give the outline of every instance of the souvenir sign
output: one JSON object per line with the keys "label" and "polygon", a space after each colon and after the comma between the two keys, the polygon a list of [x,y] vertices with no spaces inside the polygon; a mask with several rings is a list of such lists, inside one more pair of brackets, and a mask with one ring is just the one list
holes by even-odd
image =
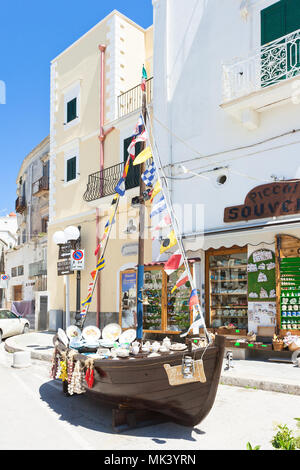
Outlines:
{"label": "souvenir sign", "polygon": [[115,323],[113,323],[105,326],[102,332],[102,336],[104,340],[109,341],[114,341],[118,340],[119,336],[120,336],[122,331],[120,325]]}
{"label": "souvenir sign", "polygon": [[101,331],[95,326],[88,326],[83,330],[82,335],[86,342],[95,344],[94,343],[98,342],[98,341],[101,336]]}

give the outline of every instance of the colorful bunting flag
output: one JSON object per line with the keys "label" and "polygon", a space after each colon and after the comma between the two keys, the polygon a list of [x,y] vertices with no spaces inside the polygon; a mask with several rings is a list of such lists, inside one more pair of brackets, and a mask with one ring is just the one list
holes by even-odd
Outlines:
{"label": "colorful bunting flag", "polygon": [[167,208],[167,206],[164,197],[162,197],[159,201],[153,208],[150,214],[150,218],[152,218],[157,215],[166,210]]}
{"label": "colorful bunting flag", "polygon": [[88,305],[92,302],[92,296],[93,295],[89,294],[86,300],[81,302],[81,305],[84,307]]}
{"label": "colorful bunting flag", "polygon": [[151,149],[152,148],[148,147],[142,151],[135,159],[133,163],[133,165],[137,165],[143,163],[148,160],[148,159],[152,157],[152,154]]}
{"label": "colorful bunting flag", "polygon": [[115,188],[115,190],[119,195],[123,197],[124,196],[126,191],[125,186],[125,178],[122,176],[120,180]]}
{"label": "colorful bunting flag", "polygon": [[92,279],[94,280],[96,276],[97,271],[95,270],[91,272]]}
{"label": "colorful bunting flag", "polygon": [[172,230],[166,239],[164,239],[160,249],[160,254],[162,254],[177,244],[177,241],[174,230]]}
{"label": "colorful bunting flag", "polygon": [[151,228],[151,231],[156,231],[161,230],[168,227],[173,224],[172,223],[171,218],[169,214],[166,214],[164,217],[155,227]]}
{"label": "colorful bunting flag", "polygon": [[177,252],[173,254],[167,262],[164,267],[164,269],[168,276],[170,276],[170,275],[181,267],[184,261],[184,259],[179,249]]}
{"label": "colorful bunting flag", "polygon": [[151,194],[150,202],[152,203],[155,196],[159,194],[162,190],[161,185],[159,180],[157,180],[154,186],[153,190]]}
{"label": "colorful bunting flag", "polygon": [[191,293],[190,299],[189,302],[189,307],[191,311],[195,305],[199,305],[199,300],[197,292],[197,289],[193,289]]}
{"label": "colorful bunting flag", "polygon": [[142,117],[140,114],[138,121],[136,125],[133,133],[133,137],[139,136],[138,135],[142,132],[144,124],[143,121]]}
{"label": "colorful bunting flag", "polygon": [[152,163],[145,171],[141,176],[141,177],[144,182],[146,186],[151,186],[155,177],[155,173],[156,171],[154,163]]}
{"label": "colorful bunting flag", "polygon": [[147,72],[144,65],[143,64],[142,74],[142,78],[147,80],[148,79]]}
{"label": "colorful bunting flag", "polygon": [[177,289],[183,285],[187,282],[188,282],[189,278],[187,272],[188,271],[184,271],[184,272],[177,281],[176,284],[171,291],[171,294]]}
{"label": "colorful bunting flag", "polygon": [[97,264],[96,271],[100,271],[104,269],[106,263],[104,258],[102,257],[98,262]]}

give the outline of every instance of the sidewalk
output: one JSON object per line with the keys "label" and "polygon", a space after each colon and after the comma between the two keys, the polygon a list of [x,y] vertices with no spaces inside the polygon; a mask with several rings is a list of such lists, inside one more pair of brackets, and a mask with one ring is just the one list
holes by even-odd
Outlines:
{"label": "sidewalk", "polygon": [[[300,368],[291,363],[276,363],[260,360],[236,360],[232,363],[234,367],[226,371],[226,360],[224,360],[220,381],[221,384],[252,388],[256,388],[262,390],[272,391],[297,395],[300,395]],[[5,349],[9,352],[24,350],[30,351],[32,359],[37,359],[47,361],[51,361],[54,349],[53,344],[53,338],[56,333],[42,332],[33,332],[28,334],[12,337],[5,340]]]}

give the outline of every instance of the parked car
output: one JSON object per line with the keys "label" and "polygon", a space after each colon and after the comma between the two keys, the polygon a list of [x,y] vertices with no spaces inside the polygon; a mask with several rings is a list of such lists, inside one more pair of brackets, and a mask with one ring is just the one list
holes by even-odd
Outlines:
{"label": "parked car", "polygon": [[30,325],[28,320],[24,318],[15,314],[9,310],[5,309],[0,309],[0,344],[3,339],[12,336],[20,334],[28,333],[30,329]]}

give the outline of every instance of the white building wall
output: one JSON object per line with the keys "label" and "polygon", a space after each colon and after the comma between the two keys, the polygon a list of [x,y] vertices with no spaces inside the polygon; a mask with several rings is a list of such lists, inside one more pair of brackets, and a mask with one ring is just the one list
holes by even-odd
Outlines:
{"label": "white building wall", "polygon": [[[190,0],[186,3],[179,0],[158,0],[154,2],[154,127],[160,155],[165,164],[173,164],[171,176],[189,180],[169,180],[174,203],[204,204],[204,231],[229,227],[223,220],[225,207],[243,204],[246,194],[256,186],[273,181],[271,175],[287,179],[300,178],[300,161],[299,106],[291,103],[273,108],[260,114],[258,129],[250,131],[222,109],[222,64],[238,57],[247,58],[260,43],[260,10],[276,1],[249,0],[249,15],[246,22],[240,15],[241,2],[237,0]],[[188,169],[197,172],[210,171],[217,167],[229,167],[225,170],[212,171],[204,175],[208,180],[183,173],[178,163],[183,163]],[[203,231],[203,222],[200,217],[192,222],[192,232]],[[223,187],[216,184],[217,177],[225,172],[229,179]],[[229,224],[231,228],[241,226],[243,222]],[[190,226],[184,232],[190,231]]]}

